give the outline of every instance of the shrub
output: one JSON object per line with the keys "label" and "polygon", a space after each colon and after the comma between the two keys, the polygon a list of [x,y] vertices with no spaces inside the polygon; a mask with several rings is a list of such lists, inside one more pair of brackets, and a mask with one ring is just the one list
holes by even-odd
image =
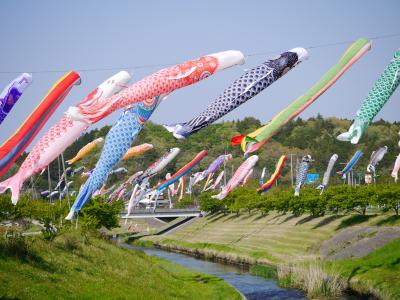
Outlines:
{"label": "shrub", "polygon": [[221,200],[215,199],[212,198],[210,192],[205,192],[207,193],[202,193],[199,197],[200,205],[200,209],[203,211],[213,214],[223,210],[224,206],[224,204]]}
{"label": "shrub", "polygon": [[103,227],[110,229],[114,228],[119,227],[119,219],[118,214],[123,208],[123,201],[117,201],[110,203],[106,203],[104,199],[100,197],[96,197],[91,199],[85,206],[81,211],[81,216],[80,220],[86,229],[99,229]]}
{"label": "shrub", "polygon": [[290,207],[290,199],[293,198],[293,192],[290,190],[285,190],[287,191],[282,191],[274,195],[271,200],[272,200],[272,205],[274,209],[280,213],[286,213],[289,211]]}
{"label": "shrub", "polygon": [[1,233],[0,240],[0,254],[3,256],[9,256],[17,258],[17,259],[26,260],[30,258],[34,258],[35,256],[34,252],[31,249],[31,243],[27,239],[27,238],[23,236],[21,231],[9,228],[3,232],[5,233]]}
{"label": "shrub", "polygon": [[195,206],[195,198],[190,198],[192,197],[185,196],[178,202],[174,203],[174,208],[182,208],[191,207]]}
{"label": "shrub", "polygon": [[305,189],[302,195],[305,209],[309,212],[312,217],[317,217],[322,216],[324,215],[326,211],[327,205],[325,197],[322,197],[316,189]]}
{"label": "shrub", "polygon": [[400,185],[394,184],[396,185],[386,185],[382,186],[378,189],[377,190],[375,196],[375,202],[384,208],[382,209],[384,210],[393,209],[396,215],[399,215],[400,203]]}

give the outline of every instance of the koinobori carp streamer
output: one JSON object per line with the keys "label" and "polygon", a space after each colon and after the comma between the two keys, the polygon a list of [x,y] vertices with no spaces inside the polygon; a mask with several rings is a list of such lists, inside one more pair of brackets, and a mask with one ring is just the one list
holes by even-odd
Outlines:
{"label": "koinobori carp streamer", "polygon": [[198,165],[203,158],[207,155],[207,152],[208,151],[204,150],[199,153],[198,153],[194,159],[183,167],[168,179],[167,179],[154,187],[155,190],[160,191],[161,191],[173,183],[174,183],[189,172],[197,165]]}
{"label": "koinobori carp streamer", "polygon": [[395,162],[391,175],[395,180],[396,183],[398,180],[398,174],[400,167],[400,154],[399,154],[396,159]]}
{"label": "koinobori carp streamer", "polygon": [[347,164],[342,171],[336,173],[338,174],[338,175],[342,177],[350,171],[356,164],[363,154],[361,150],[358,150],[353,156]]}
{"label": "koinobori carp streamer", "polygon": [[[133,208],[146,192],[148,181],[150,178],[154,176],[165,168],[180,152],[180,148],[171,148],[170,150],[157,160],[153,163],[143,172],[130,183],[137,182],[133,190],[129,201],[128,206],[127,217],[130,214]],[[169,175],[168,179],[172,177]]]}
{"label": "koinobori carp streamer", "polygon": [[80,191],[66,219],[69,220],[73,218],[74,212],[78,212],[92,196],[95,191],[99,189],[106,180],[108,176],[112,172],[112,168],[118,163],[127,151],[143,127],[145,123],[154,111],[162,99],[161,96],[135,104],[132,108],[125,110],[117,121],[112,127],[106,136],[104,145],[99,159],[93,171],[81,190]]}
{"label": "koinobori carp streamer", "polygon": [[104,140],[102,137],[100,137],[87,144],[79,150],[77,154],[72,158],[68,160],[67,161],[68,164],[73,164],[79,160],[84,157],[92,151],[97,145],[101,144]]}
{"label": "koinobori carp streamer", "polygon": [[356,117],[348,132],[342,133],[336,138],[341,141],[349,141],[353,144],[357,144],[369,125],[386,103],[400,84],[400,49],[395,52],[394,57],[375,83],[361,107],[357,112]]}
{"label": "koinobori carp streamer", "polygon": [[[17,130],[0,148],[0,176],[2,176],[10,167],[25,149],[26,149],[42,128],[50,117],[66,97],[74,85],[79,85],[81,81],[79,74],[73,72],[69,72],[59,79],[53,86],[48,93],[39,104],[26,119],[22,125]],[[4,190],[4,186],[2,189],[0,183],[0,192]]]}
{"label": "koinobori carp streamer", "polygon": [[227,87],[221,95],[202,112],[196,117],[189,121],[184,123],[180,123],[168,126],[163,126],[177,138],[186,138],[199,130],[208,126],[258,94],[280,78],[298,64],[307,58],[308,54],[304,48],[295,48],[282,54],[274,59],[266,61],[260,65],[249,70]]}
{"label": "koinobori carp streamer", "polygon": [[384,147],[380,147],[377,151],[373,151],[371,155],[370,161],[367,167],[367,172],[370,172],[375,174],[376,168],[376,167],[379,163],[384,157],[388,150],[388,147],[386,146],[382,146]]}
{"label": "koinobori carp streamer", "polygon": [[101,119],[119,109],[144,100],[168,94],[175,90],[195,83],[219,71],[235,65],[244,63],[244,55],[239,51],[231,50],[207,55],[195,60],[185,62],[185,63],[166,68],[144,78],[128,87],[118,94],[109,98],[100,105],[93,104],[89,107],[85,106],[77,106],[79,114],[87,120],[93,123]]}
{"label": "koinobori carp streamer", "polygon": [[122,158],[122,160],[126,160],[135,156],[137,156],[143,153],[152,149],[153,149],[153,145],[151,144],[146,143],[132,147],[126,151],[126,152]]}
{"label": "koinobori carp streamer", "polygon": [[101,113],[90,108],[91,113],[79,111],[88,119],[95,120],[99,117],[102,118],[110,112],[122,106],[122,107],[138,101],[145,100],[139,103],[134,104],[132,108],[125,110],[107,135],[103,149],[99,160],[93,172],[78,195],[72,208],[66,219],[72,219],[75,210],[77,213],[91,197],[94,192],[99,189],[107,177],[109,171],[122,157],[126,152],[141,130],[144,124],[150,117],[162,99],[166,97],[168,93],[180,88],[190,85],[208,77],[220,70],[242,63],[244,58],[243,54],[238,51],[226,51],[202,57],[196,60],[187,62],[181,65],[165,69],[154,74],[125,89],[115,97],[110,97],[108,101],[110,105]]}
{"label": "koinobori carp streamer", "polygon": [[301,162],[297,170],[295,187],[295,191],[294,195],[297,196],[299,196],[301,187],[303,186],[306,180],[307,175],[310,165],[310,161],[311,163],[312,159],[310,155],[307,155],[303,157]]}
{"label": "koinobori carp streamer", "polygon": [[241,148],[246,155],[255,152],[273,136],[285,125],[292,119],[301,113],[338,80],[343,74],[347,70],[367,52],[371,48],[371,44],[368,40],[361,38],[351,45],[340,59],[328,72],[324,74],[318,82],[304,94],[298,98],[282,111],[278,114],[267,124],[251,133],[244,136],[236,136],[232,138],[231,143],[234,145],[241,144]]}
{"label": "koinobori carp streamer", "polygon": [[[83,131],[87,129],[90,123],[73,119],[75,118],[68,113],[60,119],[34,146],[16,174],[0,184],[0,191],[10,188],[12,192],[12,198],[13,202],[18,201],[20,189],[24,181],[35,173],[39,172],[47,166],[71,144],[76,140]],[[100,102],[110,96],[122,89],[122,85],[129,81],[130,76],[127,72],[123,71],[116,74],[101,84],[84,99],[80,103],[88,106],[92,103]]]}
{"label": "koinobori carp streamer", "polygon": [[162,156],[148,167],[143,173],[143,174],[138,177],[136,181],[139,183],[141,183],[145,180],[150,178],[154,176],[165,168],[180,152],[180,148],[172,148]]}
{"label": "koinobori carp streamer", "polygon": [[211,189],[212,190],[216,189],[219,184],[222,180],[224,178],[225,172],[223,169],[217,177],[214,183],[208,188],[205,186],[206,187],[202,190],[207,190]]}
{"label": "koinobori carp streamer", "polygon": [[328,185],[331,175],[333,168],[338,158],[338,156],[337,154],[333,154],[330,159],[326,170],[323,177],[322,184],[317,187],[318,190],[319,188],[321,194],[325,191]]}
{"label": "koinobori carp streamer", "polygon": [[27,73],[23,73],[8,84],[0,94],[0,125],[10,112],[28,86],[32,83],[32,75]]}
{"label": "koinobori carp streamer", "polygon": [[284,166],[286,160],[288,159],[286,155],[282,155],[279,159],[276,165],[275,171],[271,176],[269,180],[264,184],[263,184],[259,187],[257,191],[260,193],[262,193],[268,191],[274,184],[279,177]]}
{"label": "koinobori carp streamer", "polygon": [[231,154],[227,154],[225,155],[221,155],[216,158],[209,166],[207,169],[199,173],[198,176],[196,176],[194,184],[198,183],[199,182],[208,176],[214,174],[223,164],[232,159],[232,155]]}
{"label": "koinobori carp streamer", "polygon": [[217,195],[212,196],[212,198],[219,199],[223,199],[239,185],[249,173],[251,169],[255,166],[259,158],[257,155],[252,155],[244,161],[236,171],[232,177],[228,182],[223,188],[221,192]]}

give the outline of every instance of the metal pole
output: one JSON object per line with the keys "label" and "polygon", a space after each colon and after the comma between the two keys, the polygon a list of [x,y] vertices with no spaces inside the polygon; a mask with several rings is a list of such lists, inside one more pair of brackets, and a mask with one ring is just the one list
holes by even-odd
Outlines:
{"label": "metal pole", "polygon": [[291,179],[291,184],[293,188],[294,185],[293,170],[293,154],[290,154],[290,159],[291,157],[290,163]]}
{"label": "metal pole", "polygon": [[[49,164],[47,168],[48,175],[48,179],[49,193],[50,193],[49,196],[51,193],[51,182],[50,169]],[[50,201],[52,204],[52,199],[50,196]]]}
{"label": "metal pole", "polygon": [[76,228],[77,230],[78,226],[79,213],[79,211],[76,218],[75,230]]}
{"label": "metal pole", "polygon": [[61,158],[63,170],[64,177],[66,190],[67,194],[66,193],[67,197],[67,201],[69,206],[69,208],[71,208],[70,201],[68,186],[67,173],[66,175],[65,163],[63,155],[63,153],[61,153]]}
{"label": "metal pole", "polygon": [[[59,174],[58,180],[59,178],[57,185],[60,183],[61,177],[61,169],[60,162],[60,158],[58,155],[57,159],[58,167],[58,176]],[[59,196],[59,202],[61,208],[61,195],[60,186],[58,186]]]}
{"label": "metal pole", "polygon": [[[226,161],[224,158],[224,176],[223,174],[224,178],[224,186],[226,186],[226,170],[225,172],[226,168]],[[225,142],[225,155],[227,155],[227,147]]]}

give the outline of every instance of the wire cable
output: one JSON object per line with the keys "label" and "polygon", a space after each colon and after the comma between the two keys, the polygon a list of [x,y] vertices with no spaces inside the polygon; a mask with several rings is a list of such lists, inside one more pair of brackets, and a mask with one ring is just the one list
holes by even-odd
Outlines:
{"label": "wire cable", "polygon": [[[127,69],[130,70],[144,69],[155,68],[163,68],[175,65],[174,63],[167,63],[165,64],[156,64],[140,65],[124,67],[112,67],[90,68],[76,69],[75,71],[80,73],[85,72],[91,72],[106,71]],[[0,71],[0,74],[8,74],[21,73],[26,72],[34,74],[43,73],[65,73],[71,70],[59,69],[55,69],[53,70],[26,71]],[[353,40],[349,41],[342,41],[323,44],[312,45],[304,48],[309,49],[316,49],[350,44],[355,41]],[[286,50],[279,49],[277,50],[273,50],[262,52],[258,52],[246,54],[245,57],[263,56],[263,55],[280,53]],[[396,37],[400,37],[400,33],[391,34],[381,35],[370,37],[366,37],[370,40],[376,40],[387,39]]]}

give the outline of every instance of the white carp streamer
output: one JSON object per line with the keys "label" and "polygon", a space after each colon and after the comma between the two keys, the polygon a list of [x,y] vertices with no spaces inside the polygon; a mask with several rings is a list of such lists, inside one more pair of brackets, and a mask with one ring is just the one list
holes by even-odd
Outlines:
{"label": "white carp streamer", "polygon": [[384,146],[375,151],[372,152],[370,161],[367,167],[367,171],[372,173],[375,174],[377,164],[382,160],[384,156],[387,152],[388,151],[388,147],[386,146]]}
{"label": "white carp streamer", "polygon": [[337,154],[333,154],[329,161],[328,165],[323,177],[322,184],[317,187],[321,192],[321,194],[325,191],[328,185],[332,172],[334,166],[338,158],[338,156]]}

